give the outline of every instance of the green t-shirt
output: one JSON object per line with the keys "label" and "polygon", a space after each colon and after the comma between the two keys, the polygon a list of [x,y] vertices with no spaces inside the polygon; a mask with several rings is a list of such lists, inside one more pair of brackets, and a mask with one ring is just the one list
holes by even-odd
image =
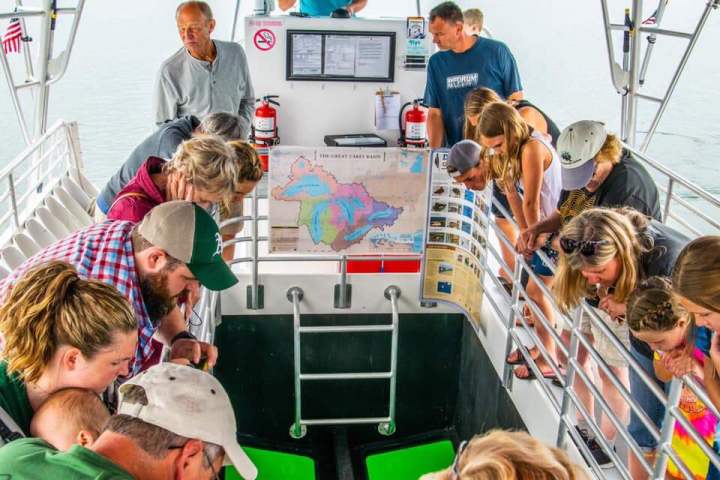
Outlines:
{"label": "green t-shirt", "polygon": [[74,445],[66,452],[59,452],[40,439],[32,438],[23,438],[10,443],[0,449],[0,478],[10,478],[14,480],[35,480],[39,478],[51,479],[96,480],[133,480],[132,476],[126,471],[99,454],[78,445]]}
{"label": "green t-shirt", "polygon": [[8,375],[6,362],[0,360],[0,405],[5,411],[23,431],[26,436],[29,435],[30,423],[34,412],[29,402],[25,385],[16,375]]}

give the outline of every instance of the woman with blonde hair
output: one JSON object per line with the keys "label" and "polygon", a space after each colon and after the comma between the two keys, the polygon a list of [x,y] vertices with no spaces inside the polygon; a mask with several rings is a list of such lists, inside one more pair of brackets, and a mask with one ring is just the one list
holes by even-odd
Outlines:
{"label": "woman with blonde hair", "polygon": [[207,209],[214,203],[231,204],[236,194],[236,188],[240,182],[240,163],[231,147],[217,136],[203,135],[181,142],[171,160],[167,161],[158,157],[150,157],[145,161],[136,174],[117,195],[107,214],[107,219],[139,222],[155,205],[172,200],[190,200]]}
{"label": "woman with blonde hair", "polygon": [[[645,343],[630,334],[625,317],[628,298],[643,280],[652,276],[669,276],[680,251],[687,241],[686,237],[666,225],[630,209],[614,209],[592,208],[575,217],[562,229],[559,240],[560,256],[553,289],[560,308],[567,312],[586,301],[624,346],[629,349],[634,357],[648,361],[638,361],[650,376],[654,378],[652,349]],[[629,384],[633,398],[658,426],[662,420],[664,408],[636,373],[628,374],[627,363],[608,337],[603,334],[589,316],[583,315],[581,330],[624,386]],[[620,419],[627,417],[629,408],[605,372],[599,368],[601,388],[604,398]],[[646,453],[651,454],[655,447],[655,439],[632,411],[628,431],[637,443]],[[617,433],[609,419],[603,415],[600,428],[610,443]],[[594,400],[590,394],[584,395],[587,390],[578,388],[577,392],[591,415]],[[609,465],[609,455],[597,446],[593,455]],[[640,472],[642,468],[631,455],[631,471]],[[583,349],[579,354],[580,364],[587,360],[587,353]],[[587,434],[586,429],[579,425],[582,434]]]}
{"label": "woman with blonde hair", "polygon": [[[484,87],[472,90],[466,97],[464,109],[464,138],[480,143],[480,135],[477,127],[479,122],[482,111],[488,104],[503,101],[494,90]],[[507,103],[515,108],[526,123],[535,130],[550,136],[552,145],[555,146],[560,133],[556,124],[542,111],[527,100],[509,100]],[[491,211],[495,218],[496,223],[503,233],[514,245],[517,240],[518,234],[513,224],[493,202],[491,206]],[[506,196],[499,187],[498,182],[493,182],[493,198],[510,213],[511,209]],[[514,268],[514,252],[501,241],[500,247],[503,258],[511,272]],[[498,279],[506,290],[511,291],[512,285],[509,273],[500,268]],[[461,182],[470,175],[463,175],[457,180]],[[469,189],[477,187],[466,184]]]}
{"label": "woman with blonde hair", "polygon": [[128,301],[114,288],[99,281],[81,279],[72,266],[63,262],[53,261],[35,266],[15,283],[0,307],[0,334],[4,341],[0,355],[0,411],[4,410],[25,435],[29,434],[30,421],[34,412],[50,394],[58,390],[70,387],[84,388],[101,393],[120,376],[128,376],[130,361],[134,358],[138,334],[136,317]]}
{"label": "woman with blonde hair", "polygon": [[[683,307],[689,312],[697,325],[709,328],[712,332],[711,344],[709,350],[710,361],[705,363],[704,380],[704,385],[711,400],[715,407],[720,409],[720,236],[703,236],[692,241],[684,247],[677,259],[672,274],[673,289]],[[712,464],[707,478],[715,480],[720,478],[720,471]],[[717,440],[714,445],[715,451],[720,451]]]}
{"label": "woman with blonde hair", "polygon": [[584,480],[589,478],[582,468],[572,463],[565,451],[548,446],[524,432],[517,432],[494,430],[482,436],[476,436],[468,442],[462,442],[452,465],[443,471],[422,476],[421,480]]}
{"label": "woman with blonde hair", "polygon": [[[483,109],[478,125],[481,143],[485,149],[485,156],[489,158],[490,177],[495,180],[507,196],[516,223],[523,229],[538,222],[554,212],[560,193],[560,161],[547,136],[529,126],[522,118],[516,109],[504,103],[495,102],[488,105]],[[554,320],[553,310],[541,288],[531,279],[526,287],[528,295],[552,326]],[[544,284],[550,285],[552,281],[552,270],[540,257],[538,253],[534,253],[531,262],[531,268]],[[534,379],[533,371],[526,365],[519,351],[515,350],[508,357],[507,362],[518,366],[514,371],[516,377],[522,379]],[[550,361],[555,362],[555,348],[551,335],[543,325],[534,321],[537,333],[550,357]],[[553,378],[555,373],[536,346],[531,352],[544,378]],[[548,245],[542,250],[551,260],[558,254]],[[519,184],[524,192],[522,198],[516,189]],[[531,310],[531,319],[536,316]]]}

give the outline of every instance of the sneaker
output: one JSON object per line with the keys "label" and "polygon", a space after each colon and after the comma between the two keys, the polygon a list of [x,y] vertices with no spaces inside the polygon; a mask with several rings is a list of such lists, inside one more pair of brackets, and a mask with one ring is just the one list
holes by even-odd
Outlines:
{"label": "sneaker", "polygon": [[[591,454],[599,467],[605,469],[615,467],[610,457],[596,440],[590,436],[589,432],[584,428],[576,426],[575,427],[579,435],[588,448]],[[614,446],[612,451],[615,451]]]}

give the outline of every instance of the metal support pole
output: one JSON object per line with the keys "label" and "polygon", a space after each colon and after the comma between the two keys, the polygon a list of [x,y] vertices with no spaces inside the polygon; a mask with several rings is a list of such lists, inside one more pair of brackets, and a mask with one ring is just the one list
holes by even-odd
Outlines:
{"label": "metal support pole", "polygon": [[[632,24],[630,17],[630,9],[625,8],[624,23],[627,29],[623,33],[623,45],[622,49],[623,53],[623,63],[622,67],[624,72],[628,72],[629,68],[630,36],[630,31]],[[622,139],[626,138],[627,132],[628,98],[627,91],[628,86],[624,84],[624,90],[621,97],[621,120],[620,133]]]}
{"label": "metal support pole", "polygon": [[[29,42],[26,42],[26,48],[23,49],[23,53],[25,65],[26,73],[26,81],[31,81],[34,77],[34,71],[33,67],[31,54],[29,46]],[[24,16],[20,18],[22,31],[26,37],[29,37]],[[16,8],[21,8],[23,4],[22,0],[15,0]]]}
{"label": "metal support pole", "polygon": [[52,44],[54,19],[52,19],[54,0],[45,0],[44,5],[45,15],[41,21],[41,25],[40,29],[41,33],[40,48],[38,56],[39,71],[38,76],[38,95],[36,99],[35,125],[33,135],[35,139],[39,138],[45,132],[47,117],[47,103],[49,91],[48,86],[48,66],[52,53]]}
{"label": "metal support pole", "polygon": [[233,42],[235,41],[236,30],[238,21],[238,17],[241,1],[242,0],[236,0],[235,8],[234,12],[232,28],[231,32],[230,41]]}
{"label": "metal support pole", "polygon": [[258,233],[258,200],[257,189],[253,189],[251,196],[252,208],[251,231],[252,242],[251,243],[251,257],[252,261],[251,268],[251,282],[248,288],[248,308],[254,310],[261,309],[260,300],[259,272],[258,274],[259,263],[258,242],[259,242]]}
{"label": "metal support pole", "polygon": [[397,366],[397,351],[399,323],[399,313],[397,301],[401,294],[401,290],[396,286],[390,286],[385,289],[384,294],[385,298],[389,300],[391,304],[392,314],[392,326],[393,324],[391,343],[391,365],[390,369],[391,375],[390,380],[389,405],[388,422],[381,422],[378,426],[378,432],[383,435],[392,435],[396,430],[395,420],[396,400]]}
{"label": "metal support pole", "polygon": [[[20,126],[21,132],[27,145],[31,144],[31,137],[29,133],[26,121],[23,114],[12,73],[5,52],[0,48],[0,62],[9,88],[11,100]],[[27,47],[24,51],[28,51]]]}
{"label": "metal support pole", "polygon": [[634,147],[636,142],[637,122],[637,114],[638,100],[637,95],[639,88],[639,80],[641,53],[641,47],[640,36],[638,28],[642,22],[642,10],[643,0],[633,0],[632,7],[632,27],[630,31],[631,48],[630,53],[628,96],[626,132],[626,142]]}
{"label": "metal support pole", "polygon": [[70,31],[69,38],[67,42],[67,49],[63,54],[64,56],[62,65],[58,72],[49,81],[48,85],[51,85],[60,80],[66,72],[69,62],[69,61],[75,41],[78,28],[84,7],[85,0],[78,0],[78,3],[73,12],[74,16]]}
{"label": "metal support pole", "polygon": [[[646,74],[657,37],[657,33],[651,33],[647,38],[648,45],[643,60],[639,80],[640,85],[644,84]],[[655,25],[659,26],[662,20],[663,15],[668,2],[668,0],[660,0],[655,16]]]}
{"label": "metal support pole", "polygon": [[[560,418],[564,418],[568,413],[572,404],[570,393],[573,387],[575,378],[575,364],[572,360],[578,361],[579,344],[578,335],[580,335],[580,329],[583,312],[581,308],[578,308],[573,318],[573,323],[571,331],[571,336],[568,354],[566,375],[561,406]],[[564,422],[560,421],[559,428],[556,444],[559,448],[565,449],[567,438],[567,431]]]}
{"label": "metal support pole", "polygon": [[422,15],[421,4],[421,0],[416,0],[417,17],[418,16],[424,16]]}
{"label": "metal support pole", "polygon": [[[646,151],[656,131],[660,121],[673,94],[681,75],[696,44],[700,33],[704,27],[711,11],[720,7],[720,0],[709,0],[703,13],[694,31],[678,66],[669,85],[662,102],[640,147],[640,151]],[[632,142],[627,142],[632,145]]]}
{"label": "metal support pole", "polygon": [[612,38],[612,26],[610,22],[607,0],[600,0],[603,23],[605,34],[606,45],[612,82],[616,90],[620,94],[624,94],[626,89],[627,79],[627,73],[616,63],[613,43]]}
{"label": "metal support pole", "polygon": [[301,408],[302,404],[301,399],[301,353],[300,330],[300,303],[304,296],[303,290],[299,287],[291,287],[287,292],[287,297],[293,306],[294,347],[294,378],[295,400],[295,422],[291,425],[289,433],[292,438],[297,439],[304,437],[307,432],[307,427],[301,422]]}
{"label": "metal support pole", "polygon": [[667,466],[668,458],[667,452],[664,446],[670,447],[674,430],[676,419],[671,413],[671,407],[678,406],[683,386],[682,381],[676,378],[672,380],[668,395],[668,399],[663,420],[660,439],[657,446],[659,453],[655,463],[653,478],[664,478]]}
{"label": "metal support pole", "polygon": [[16,191],[13,178],[13,173],[11,172],[7,174],[8,184],[8,189],[10,197],[15,227],[19,229],[20,225],[17,203],[16,195]]}
{"label": "metal support pole", "polygon": [[668,181],[668,185],[667,189],[664,209],[663,213],[662,218],[663,223],[667,223],[669,219],[669,216],[674,185],[674,181],[671,176]]}

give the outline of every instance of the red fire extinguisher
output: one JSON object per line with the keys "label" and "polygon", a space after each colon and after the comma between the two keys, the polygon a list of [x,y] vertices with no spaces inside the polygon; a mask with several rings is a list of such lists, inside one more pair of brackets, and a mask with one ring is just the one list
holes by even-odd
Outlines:
{"label": "red fire extinguisher", "polygon": [[[399,124],[401,135],[399,142],[401,146],[406,146],[422,148],[427,146],[428,142],[426,138],[427,124],[426,126],[427,119],[426,112],[422,109],[428,107],[422,103],[422,97],[409,102],[405,103],[400,111],[399,120]],[[403,113],[407,107],[412,105],[412,109],[408,110],[403,116]],[[403,117],[404,119],[405,126],[403,129]]]}
{"label": "red fire extinguisher", "polygon": [[251,140],[257,151],[264,171],[268,171],[269,148],[279,143],[277,119],[277,111],[272,105],[281,105],[273,99],[279,97],[276,95],[268,95],[256,100],[260,104],[255,111],[255,116],[252,129]]}

